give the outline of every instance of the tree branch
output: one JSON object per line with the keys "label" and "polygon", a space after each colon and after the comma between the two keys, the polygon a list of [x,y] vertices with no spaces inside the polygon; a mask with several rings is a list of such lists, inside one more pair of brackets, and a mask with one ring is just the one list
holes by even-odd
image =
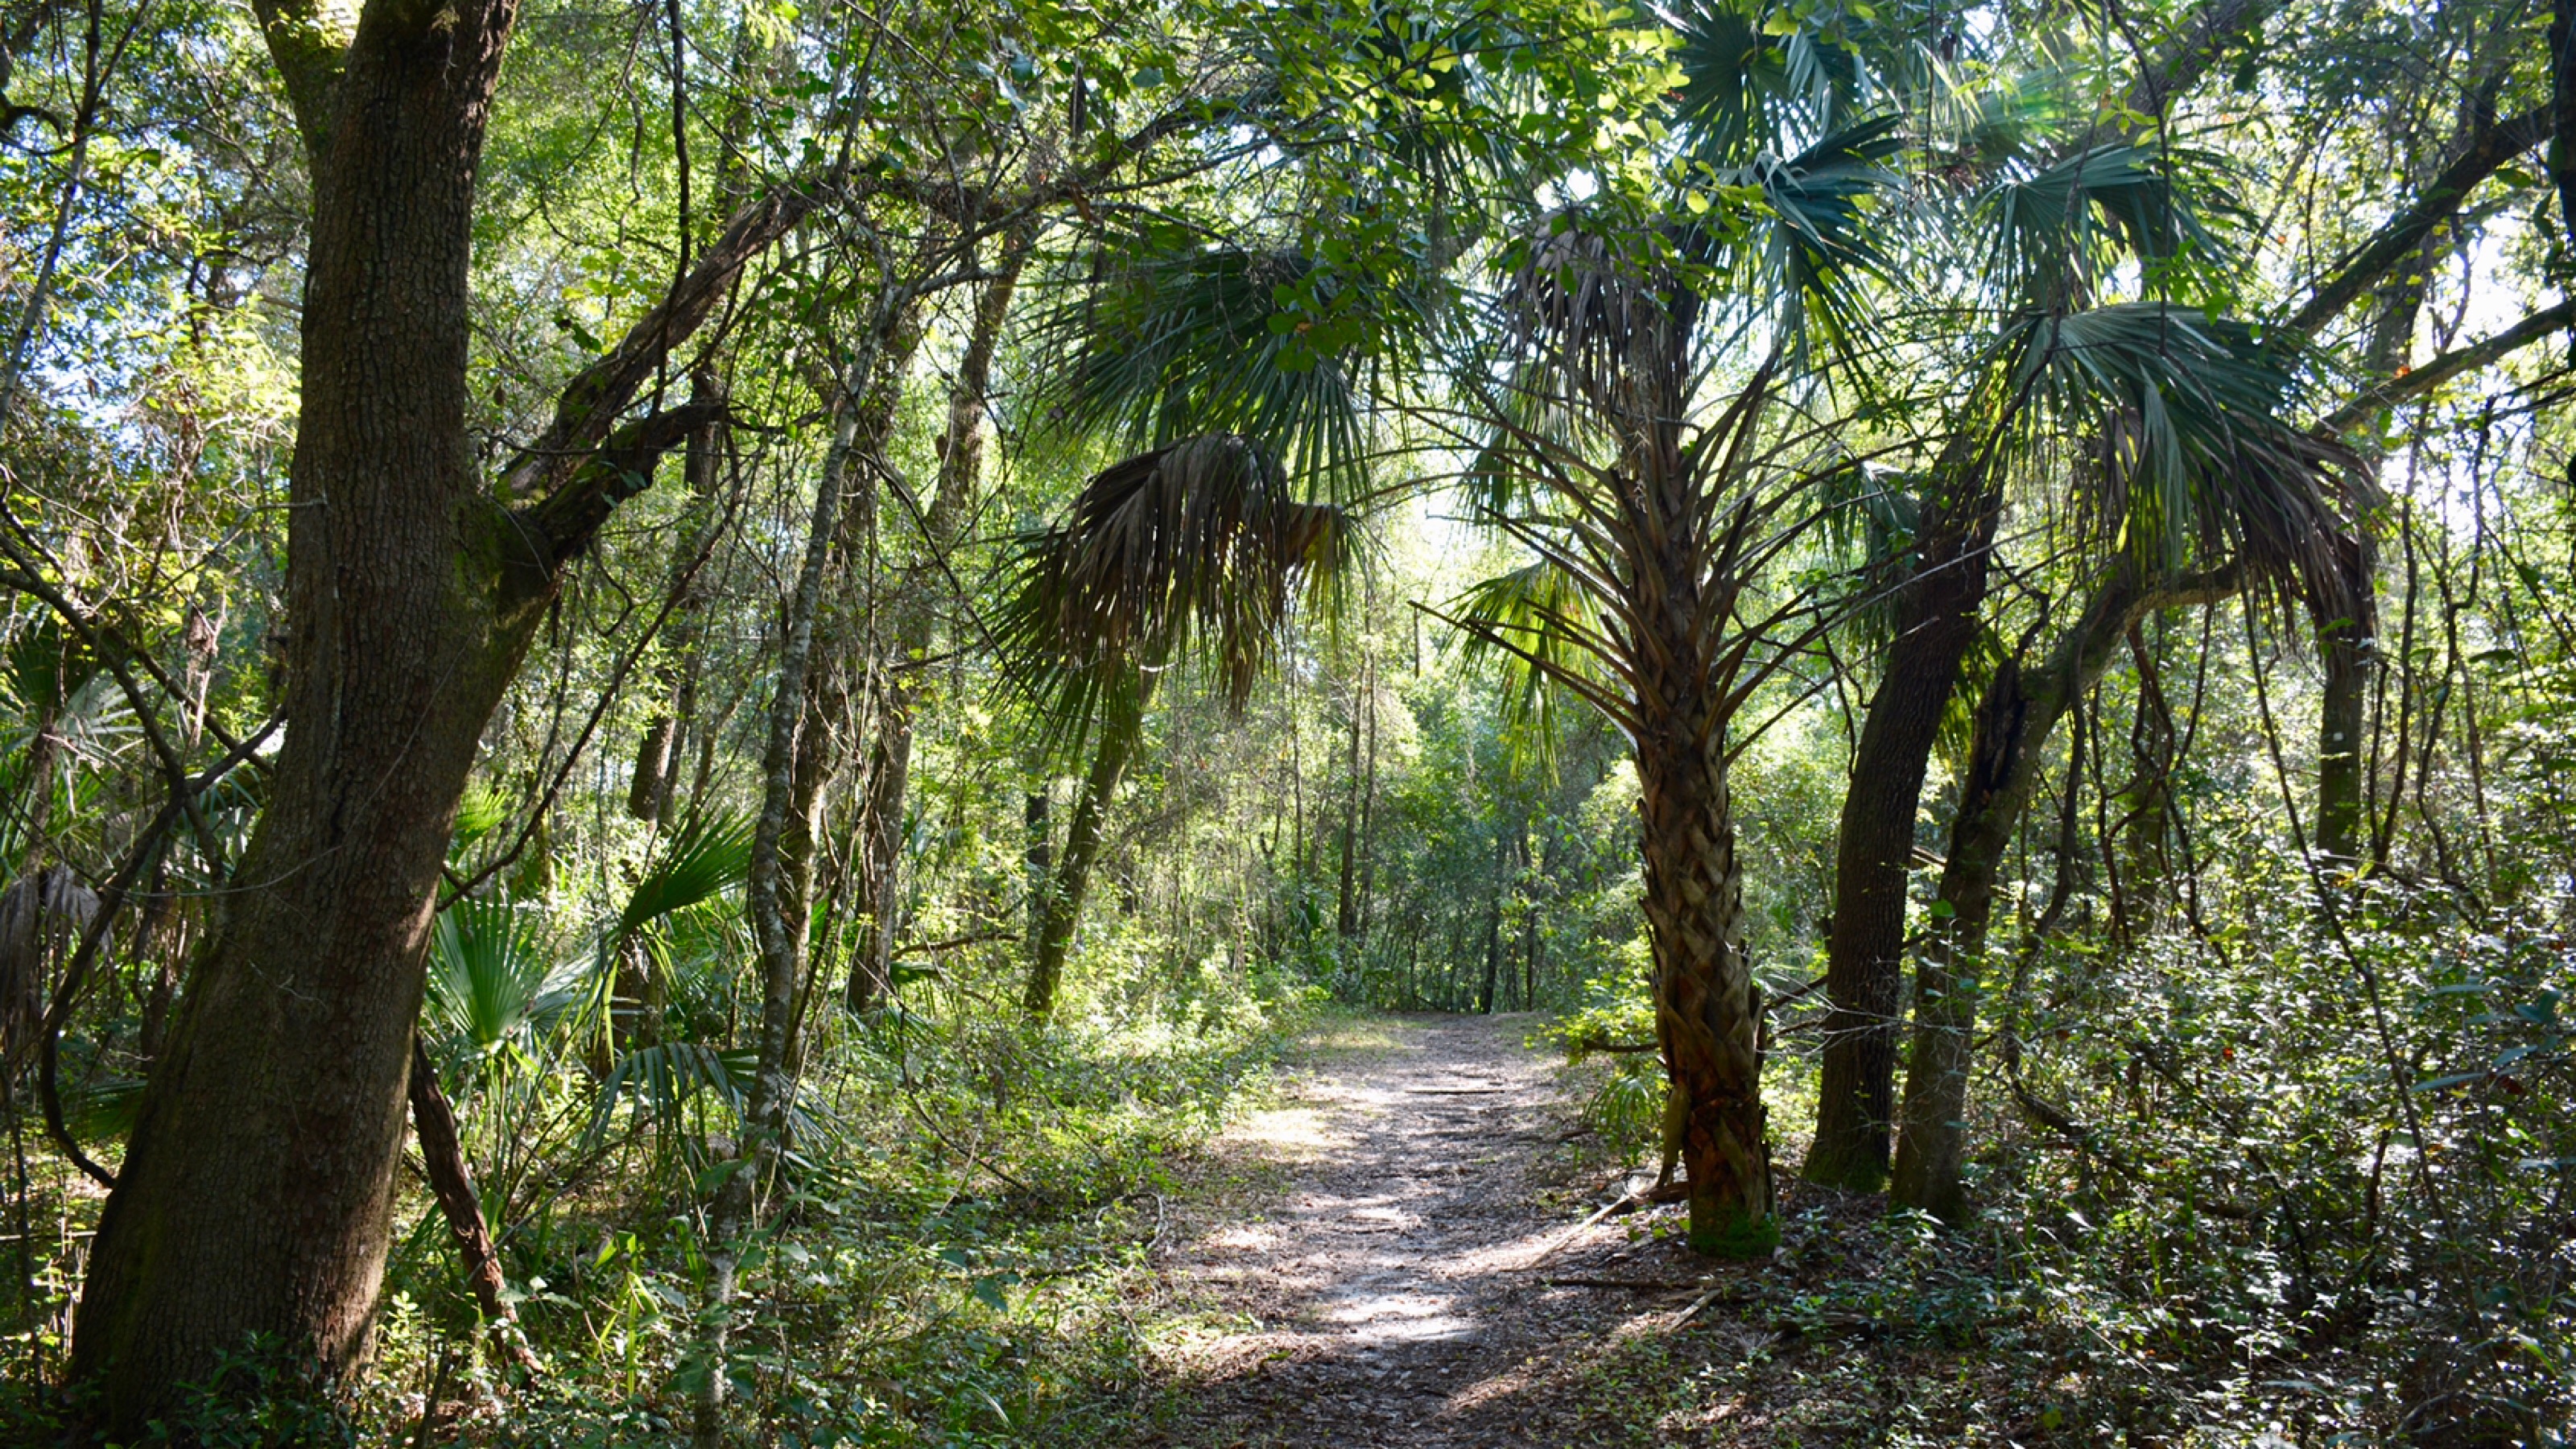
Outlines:
{"label": "tree branch", "polygon": [[2212,0],[2189,20],[2162,61],[2136,79],[2127,95],[2127,108],[2136,113],[2162,119],[2165,105],[2174,95],[2189,90],[2240,35],[2257,27],[2276,9],[2273,0]]}
{"label": "tree branch", "polygon": [[2576,327],[2576,297],[2527,316],[2523,321],[2480,342],[2439,355],[2428,362],[2361,393],[2319,423],[2313,432],[2332,439],[2364,424],[2376,411],[2418,398],[2463,373],[2484,368],[2519,349],[2563,329]]}
{"label": "tree branch", "polygon": [[2420,247],[2427,235],[2454,214],[2473,189],[2509,161],[2551,136],[2552,121],[2547,108],[2536,107],[2504,120],[2483,123],[2463,153],[2446,167],[2413,203],[2390,220],[2344,263],[2280,329],[2296,340],[2305,341]]}
{"label": "tree branch", "polygon": [[322,7],[317,0],[252,0],[252,8],[279,73],[310,165],[316,165],[327,148],[339,81],[345,61],[347,36],[335,37],[324,27]]}
{"label": "tree branch", "polygon": [[661,456],[701,428],[727,418],[728,404],[720,401],[690,403],[656,412],[617,427],[574,468],[569,478],[551,493],[509,515],[539,572],[547,580],[587,546],[617,507],[649,486]]}
{"label": "tree branch", "polygon": [[560,393],[554,420],[542,435],[521,450],[504,472],[504,497],[542,509],[550,495],[586,469],[591,454],[607,443],[619,417],[667,358],[711,316],[748,262],[796,227],[824,199],[829,179],[790,181],[744,207],[664,300],[633,325],[615,347],[568,382]]}

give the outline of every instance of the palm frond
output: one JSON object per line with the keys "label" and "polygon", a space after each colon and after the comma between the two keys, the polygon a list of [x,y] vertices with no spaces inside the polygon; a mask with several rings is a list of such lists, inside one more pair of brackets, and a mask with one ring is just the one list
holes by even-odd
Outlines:
{"label": "palm frond", "polygon": [[529,913],[501,899],[468,899],[459,901],[438,915],[434,925],[428,975],[428,1004],[432,1020],[456,1053],[479,1060],[547,1025],[576,998],[571,974],[560,969],[530,928]]}
{"label": "palm frond", "polygon": [[724,1051],[696,1041],[667,1041],[621,1053],[600,1083],[588,1136],[593,1143],[604,1137],[622,1104],[630,1105],[665,1132],[676,1132],[683,1123],[685,1109],[702,1095],[719,1103],[727,1114],[738,1118],[749,1093],[758,1055],[752,1048]]}
{"label": "palm frond", "polygon": [[2204,210],[2232,211],[2234,204],[2216,180],[2214,163],[2201,166],[2200,206],[2177,180],[2199,154],[2171,147],[2153,149],[2115,142],[2078,151],[2032,173],[1996,182],[1980,200],[1980,211],[1994,231],[1989,268],[2025,306],[2045,310],[2085,304],[2098,289],[2102,276],[2124,259],[2136,259],[2162,283],[2196,283],[2223,270],[2231,250],[2205,220]]}
{"label": "palm frond", "polygon": [[1553,762],[1544,752],[1562,733],[1559,693],[1569,681],[1581,681],[1597,688],[1613,687],[1597,653],[1578,642],[1590,630],[1585,617],[1597,611],[1597,601],[1574,574],[1548,560],[1542,559],[1473,584],[1450,605],[1461,631],[1463,656],[1498,667],[1506,684],[1505,717],[1521,738],[1537,743],[1542,762]]}
{"label": "palm frond", "polygon": [[1077,745],[1106,690],[1122,688],[1133,673],[1193,658],[1216,671],[1228,702],[1240,706],[1273,654],[1283,625],[1299,596],[1330,589],[1351,554],[1355,535],[1348,512],[1295,499],[1281,470],[1260,447],[1238,436],[1213,433],[1139,455],[1106,468],[1084,485],[1065,524],[1023,539],[1014,594],[1001,612],[998,631],[1014,680]]}
{"label": "palm frond", "polygon": [[618,934],[630,935],[652,921],[698,904],[748,880],[753,829],[747,820],[728,815],[692,816],[682,825],[656,863],[635,886],[618,920]]}
{"label": "palm frond", "polygon": [[1674,101],[1674,116],[1697,158],[1723,167],[1748,163],[1764,150],[1790,145],[1846,124],[1871,91],[1870,63],[1853,32],[1829,34],[1803,21],[1784,6],[1740,0],[1697,0],[1670,13],[1683,84]]}
{"label": "palm frond", "polygon": [[1514,249],[1518,265],[1506,283],[1507,348],[1528,397],[1544,402],[1579,403],[1602,417],[1613,432],[1634,432],[1677,414],[1688,394],[1699,297],[1685,282],[1667,237],[1617,218],[1570,206],[1549,214],[1543,235]]}
{"label": "palm frond", "polygon": [[1759,187],[1764,205],[1736,258],[1739,291],[1743,296],[1769,300],[1771,320],[1794,364],[1821,352],[1849,359],[1853,342],[1865,331],[1868,285],[1893,281],[1894,265],[1872,216],[1901,182],[1890,165],[1904,149],[1903,117],[1887,114],[1837,130],[1790,159],[1760,158],[1742,170],[1742,182]]}
{"label": "palm frond", "polygon": [[2238,559],[2256,575],[2315,602],[2341,589],[2340,555],[2357,529],[2367,487],[2354,457],[2291,426],[2293,376],[2257,344],[2249,328],[2186,308],[2148,302],[2095,308],[2062,317],[2032,317],[2016,328],[2018,383],[2042,401],[2044,413],[2101,440],[2082,500],[2093,528],[2155,573],[2178,571],[2195,555],[2205,564]]}
{"label": "palm frond", "polygon": [[1201,434],[1226,433],[1261,439],[1287,473],[1309,490],[1331,497],[1353,497],[1365,485],[1371,393],[1388,371],[1403,371],[1427,351],[1430,309],[1399,285],[1350,276],[1320,256],[1298,250],[1209,243],[1171,229],[1148,227],[1100,235],[1093,244],[1088,278],[1070,279],[1060,300],[1038,324],[1041,341],[1067,361],[1032,390],[1048,427],[1066,436],[1107,436],[1134,450],[1160,449]]}

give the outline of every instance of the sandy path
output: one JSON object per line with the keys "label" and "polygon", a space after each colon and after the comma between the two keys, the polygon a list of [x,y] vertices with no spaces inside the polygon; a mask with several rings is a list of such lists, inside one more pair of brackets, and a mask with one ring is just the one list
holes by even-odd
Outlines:
{"label": "sandy path", "polygon": [[1285,1195],[1201,1206],[1182,1224],[1161,1264],[1186,1314],[1160,1354],[1178,1386],[1163,1443],[1194,1446],[1563,1445],[1574,1426],[1548,1422],[1550,1395],[1542,1389],[1563,1347],[1642,1327],[1688,1299],[1688,1269],[1661,1245],[1630,1247],[1616,1224],[1595,1228],[1531,1267],[1601,1197],[1601,1182],[1569,1182],[1555,1145],[1567,1119],[1543,1057],[1522,1047],[1531,1018],[1434,1017],[1383,1022],[1380,1046],[1330,1053],[1280,1110],[1255,1115],[1220,1142],[1220,1159],[1268,1167]]}

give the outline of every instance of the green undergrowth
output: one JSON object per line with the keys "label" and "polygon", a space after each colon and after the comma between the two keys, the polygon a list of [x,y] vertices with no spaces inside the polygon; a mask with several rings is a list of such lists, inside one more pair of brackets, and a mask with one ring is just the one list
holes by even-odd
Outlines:
{"label": "green undergrowth", "polygon": [[[1147,1259],[1193,1151],[1237,1111],[1267,1098],[1273,1067],[1312,1009],[1299,1000],[1189,1018],[1011,1027],[973,1019],[956,1028],[892,1011],[816,1045],[801,1103],[805,1123],[785,1193],[746,1258],[728,1357],[731,1442],[781,1446],[960,1446],[1115,1442],[1144,1375],[1138,1308],[1149,1292]],[[492,1353],[425,1195],[405,1197],[372,1370],[354,1390],[329,1394],[283,1366],[293,1358],[253,1343],[148,1442],[232,1446],[445,1443],[542,1446],[645,1445],[685,1442],[694,1395],[713,1370],[701,1348],[708,1276],[702,1209],[722,1171],[724,1114],[709,1112],[661,1123],[640,1112],[575,1181],[537,1200],[502,1232],[506,1278],[544,1373],[531,1380]],[[11,1390],[0,1442],[67,1442],[83,1406]]]}

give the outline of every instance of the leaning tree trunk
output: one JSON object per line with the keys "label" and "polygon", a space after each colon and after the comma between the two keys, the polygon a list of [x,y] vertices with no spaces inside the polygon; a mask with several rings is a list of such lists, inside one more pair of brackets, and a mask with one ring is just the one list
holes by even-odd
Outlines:
{"label": "leaning tree trunk", "polygon": [[1907,869],[1916,841],[1916,816],[1929,759],[1979,625],[1998,507],[1979,448],[1963,444],[1949,450],[1935,476],[1949,481],[1925,519],[1912,576],[1899,594],[1895,633],[1887,648],[1884,673],[1857,740],[1840,821],[1826,979],[1826,1013],[1816,1132],[1801,1174],[1808,1180],[1854,1191],[1876,1192],[1884,1183],[1889,1157],[1908,895]]}
{"label": "leaning tree trunk", "polygon": [[1040,1018],[1052,1013],[1060,990],[1064,965],[1077,929],[1089,879],[1102,842],[1104,813],[1141,739],[1144,713],[1159,673],[1140,669],[1129,687],[1105,691],[1097,750],[1074,807],[1061,857],[1037,907],[1038,933],[1025,1000],[1027,1011]]}
{"label": "leaning tree trunk", "polygon": [[2149,608],[2213,602],[2235,591],[2239,574],[2231,568],[2142,590],[2132,566],[2122,562],[2096,592],[2037,668],[2025,670],[2018,655],[2001,665],[1980,699],[1938,898],[1948,908],[1917,967],[1913,1041],[1891,1186],[1892,1200],[1955,1223],[1966,1215],[1960,1172],[1965,1156],[1969,1070],[1981,975],[2000,873],[2037,781],[2054,726],[2099,679],[2131,624]]}
{"label": "leaning tree trunk", "polygon": [[493,82],[515,13],[511,0],[467,0],[437,9],[378,1],[367,6],[347,59],[334,142],[318,161],[303,317],[303,392],[290,480],[288,723],[264,812],[221,925],[200,962],[102,1218],[76,1322],[73,1373],[99,1379],[111,1429],[135,1429],[254,1333],[272,1334],[336,1373],[365,1355],[383,1263],[425,949],[441,861],[481,732],[526,640],[500,582],[503,541],[466,432],[467,307],[475,174]]}
{"label": "leaning tree trunk", "polygon": [[74,1328],[72,1373],[98,1383],[110,1432],[135,1430],[257,1333],[337,1375],[365,1356],[383,1262],[429,928],[451,825],[489,715],[516,672],[569,563],[706,411],[688,407],[617,421],[663,361],[719,307],[745,259],[798,223],[819,193],[789,187],[744,210],[670,295],[562,392],[553,422],[516,462],[501,498],[484,490],[465,425],[474,181],[494,81],[515,14],[511,0],[467,0],[441,7],[372,0],[344,56],[289,17],[266,28],[315,160],[297,442],[290,470],[285,731],[262,816],[147,1088],[117,1185],[104,1208]]}

